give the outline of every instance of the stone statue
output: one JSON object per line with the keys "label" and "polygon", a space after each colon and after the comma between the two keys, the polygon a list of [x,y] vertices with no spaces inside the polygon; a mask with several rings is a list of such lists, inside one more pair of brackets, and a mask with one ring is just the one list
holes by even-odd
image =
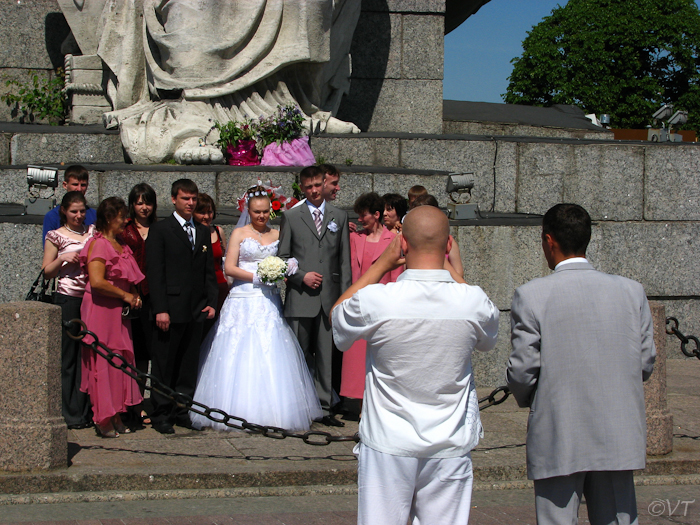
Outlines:
{"label": "stone statue", "polygon": [[174,158],[181,163],[217,163],[223,160],[220,150],[215,146],[218,135],[213,123],[264,117],[273,113],[279,104],[296,103],[304,113],[310,133],[359,133],[356,125],[333,118],[349,85],[350,63],[349,49],[362,4],[356,0],[58,0],[82,54],[97,54],[105,65],[104,89],[113,109],[102,116],[108,129],[119,126],[124,147],[134,163],[158,163]]}

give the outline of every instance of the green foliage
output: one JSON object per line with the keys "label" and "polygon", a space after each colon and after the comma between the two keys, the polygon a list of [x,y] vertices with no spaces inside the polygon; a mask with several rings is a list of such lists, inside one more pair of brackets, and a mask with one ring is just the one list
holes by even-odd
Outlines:
{"label": "green foliage", "polygon": [[587,113],[610,113],[613,126],[623,128],[640,128],[652,123],[651,115],[665,103],[673,103],[676,110],[684,109],[690,112],[687,127],[700,131],[700,12],[694,0],[569,0],[564,7],[558,7],[529,32],[523,43],[523,55],[512,60],[514,66],[507,91],[503,96],[506,103],[546,106],[557,104],[571,104],[579,106]]}
{"label": "green foliage", "polygon": [[351,158],[346,158],[345,161],[345,165],[348,166],[352,166],[353,162],[353,159]]}
{"label": "green foliage", "polygon": [[218,122],[214,125],[219,131],[219,135],[220,137],[217,143],[222,150],[225,151],[228,145],[234,145],[240,140],[256,140],[257,126],[250,119],[246,119],[241,123],[234,121],[230,121],[223,124]]}
{"label": "green foliage", "polygon": [[294,104],[289,104],[285,106],[278,105],[276,113],[260,120],[258,124],[258,136],[262,143],[263,147],[275,142],[281,143],[290,141],[302,137],[304,130],[304,115]]}
{"label": "green foliage", "polygon": [[296,174],[295,181],[292,186],[293,192],[293,197],[298,200],[300,200],[304,198],[304,196],[300,186],[299,178],[298,174],[297,176]]}
{"label": "green foliage", "polygon": [[17,105],[17,109],[22,112],[24,118],[32,122],[37,119],[48,119],[52,125],[62,124],[65,120],[67,105],[66,95],[63,90],[65,84],[63,69],[59,67],[52,78],[40,79],[38,75],[29,72],[30,79],[28,83],[22,83],[14,79],[6,80],[6,87],[15,86],[19,88],[16,94],[12,93],[3,94],[0,99],[5,102],[8,106]]}
{"label": "green foliage", "polygon": [[326,158],[322,156],[316,156],[316,165],[318,166],[326,163]]}

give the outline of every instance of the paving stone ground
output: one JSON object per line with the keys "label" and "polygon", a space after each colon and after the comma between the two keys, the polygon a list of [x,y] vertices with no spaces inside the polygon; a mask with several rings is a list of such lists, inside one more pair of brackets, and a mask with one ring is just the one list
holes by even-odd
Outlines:
{"label": "paving stone ground", "polygon": [[[0,507],[0,524],[24,523],[67,525],[241,525],[245,524],[264,525],[296,524],[343,525],[356,523],[356,495],[326,496],[303,496],[167,500],[127,502],[111,502],[21,505]],[[672,524],[700,525],[700,488],[696,486],[662,486],[637,487],[637,493],[640,525]],[[535,517],[532,489],[514,490],[479,490],[474,492],[470,520],[471,525],[535,525]],[[585,506],[581,506],[580,524],[588,524]]]}
{"label": "paving stone ground", "polygon": [[[91,429],[69,432],[70,467],[56,471],[21,474],[0,473],[0,524],[25,523],[84,525],[315,524],[333,525],[356,522],[356,463],[351,443],[335,443],[327,447],[312,447],[296,439],[280,441],[243,433],[195,432],[177,428],[174,436],[162,436],[150,428],[114,439],[99,439]],[[636,477],[640,525],[667,523],[700,525],[700,361],[693,359],[668,361],[668,405],[674,416],[674,452],[668,456],[648,458],[647,469]],[[510,399],[481,413],[486,435],[473,454],[476,481],[470,524],[535,524],[532,489],[525,477],[525,440],[527,413]],[[353,434],[358,424],[349,420],[344,429],[317,428],[338,434]],[[585,507],[581,507],[581,523],[587,523]]]}

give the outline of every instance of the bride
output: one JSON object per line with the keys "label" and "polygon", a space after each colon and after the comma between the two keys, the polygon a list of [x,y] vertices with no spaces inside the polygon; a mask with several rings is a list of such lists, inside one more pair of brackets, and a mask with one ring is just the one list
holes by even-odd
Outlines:
{"label": "bride", "polygon": [[[279,232],[268,227],[271,204],[264,187],[252,187],[246,195],[250,223],[234,230],[230,239],[225,262],[225,273],[236,280],[223,305],[218,323],[203,343],[200,359],[200,370],[194,399],[213,408],[217,408],[255,424],[279,427],[292,430],[308,430],[313,420],[323,416],[313,381],[296,338],[282,316],[282,306],[277,286],[262,283],[256,273],[258,263],[268,256],[277,254]],[[232,430],[223,424],[213,422],[198,414],[190,413],[194,428],[211,427],[218,430]]]}

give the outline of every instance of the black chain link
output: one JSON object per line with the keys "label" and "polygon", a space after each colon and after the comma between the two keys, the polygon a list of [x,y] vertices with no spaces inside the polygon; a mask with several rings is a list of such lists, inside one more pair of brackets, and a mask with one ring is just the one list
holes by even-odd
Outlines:
{"label": "black chain link", "polygon": [[[688,336],[684,335],[679,329],[679,323],[677,318],[673,317],[666,317],[666,333],[670,335],[675,335],[681,342],[681,350],[686,357],[695,357],[700,359],[700,341],[697,337],[692,335]],[[695,348],[692,350],[687,349],[687,347],[690,342],[694,343]]]}
{"label": "black chain link", "polygon": [[[503,403],[511,394],[510,389],[506,386],[500,386],[491,392],[489,395],[482,398],[478,401],[480,410]],[[499,393],[503,393],[502,397],[496,399],[495,396]],[[487,402],[484,406],[480,405],[485,402]]]}
{"label": "black chain link", "polygon": [[[193,399],[189,396],[175,391],[153,375],[142,372],[126,361],[122,355],[114,352],[104,344],[100,342],[96,334],[88,330],[86,325],[81,319],[75,319],[63,322],[63,327],[72,339],[81,341],[106,360],[110,366],[118,369],[135,380],[144,388],[157,393],[169,399],[181,408],[185,408],[210,420],[238,430],[246,430],[274,439],[298,438],[308,445],[319,446],[326,446],[335,442],[360,442],[359,432],[349,436],[337,436],[325,431],[307,431],[303,433],[293,432],[279,427],[260,425],[249,422],[243,418],[231,415],[220,409],[209,407]],[[510,393],[507,387],[499,387],[485,397],[479,400],[479,404],[489,401],[482,409],[505,402]],[[76,334],[72,334],[70,330],[77,323],[82,329]],[[93,338],[93,342],[89,344],[84,342],[85,335]],[[496,400],[495,395],[503,391],[503,396]],[[151,381],[149,386],[146,381]]]}

